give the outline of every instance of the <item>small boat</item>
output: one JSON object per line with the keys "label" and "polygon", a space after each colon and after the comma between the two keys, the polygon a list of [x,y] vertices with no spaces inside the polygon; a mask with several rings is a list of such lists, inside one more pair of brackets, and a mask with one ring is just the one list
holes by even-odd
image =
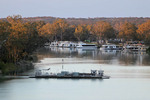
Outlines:
{"label": "small boat", "polygon": [[63,78],[78,79],[109,79],[110,77],[109,76],[105,76],[104,73],[104,71],[102,70],[91,70],[91,73],[84,73],[74,72],[62,71],[59,73],[55,73],[43,72],[43,70],[38,70],[37,72],[36,70],[35,76],[31,76],[30,78],[62,78],[63,80]]}

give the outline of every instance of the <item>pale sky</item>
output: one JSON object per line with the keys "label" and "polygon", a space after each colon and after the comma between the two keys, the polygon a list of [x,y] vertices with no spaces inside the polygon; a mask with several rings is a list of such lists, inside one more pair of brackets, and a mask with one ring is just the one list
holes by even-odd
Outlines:
{"label": "pale sky", "polygon": [[150,17],[150,0],[0,0],[0,18],[4,18],[10,15],[20,15],[23,17],[31,17],[44,16],[63,17],[67,18],[70,17],[74,17],[78,18],[80,17],[85,18],[92,17],[90,18],[97,17]]}

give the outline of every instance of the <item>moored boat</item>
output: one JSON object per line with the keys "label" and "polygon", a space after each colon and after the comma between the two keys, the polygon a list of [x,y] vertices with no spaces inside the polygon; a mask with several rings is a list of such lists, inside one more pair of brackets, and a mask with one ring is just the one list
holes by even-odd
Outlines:
{"label": "moored boat", "polygon": [[126,43],[124,45],[124,51],[128,51],[137,52],[146,52],[146,49],[149,47],[143,44],[145,43],[142,41],[126,41]]}
{"label": "moored boat", "polygon": [[94,44],[91,44],[87,43],[79,42],[76,47],[79,48],[96,48],[98,47]]}
{"label": "moored boat", "polygon": [[141,44],[129,44],[131,45],[126,45],[124,46],[124,50],[127,50],[141,52],[146,52],[146,49],[149,47]]}
{"label": "moored boat", "polygon": [[109,44],[105,44],[107,45],[101,45],[103,46],[99,49],[102,50],[122,50],[123,48],[123,46],[121,45]]}

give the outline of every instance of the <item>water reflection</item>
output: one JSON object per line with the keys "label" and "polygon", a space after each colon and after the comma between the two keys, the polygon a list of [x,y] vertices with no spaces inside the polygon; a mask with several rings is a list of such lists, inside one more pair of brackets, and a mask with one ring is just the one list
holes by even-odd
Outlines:
{"label": "water reflection", "polygon": [[91,59],[95,60],[99,60],[99,63],[112,64],[121,65],[128,66],[126,65],[131,65],[135,66],[133,65],[144,66],[149,66],[150,64],[150,56],[147,54],[143,52],[142,53],[140,52],[128,52],[113,50],[104,50],[102,51],[98,49],[84,49],[78,48],[80,49],[76,48],[59,48],[55,47],[51,48],[49,47],[45,47],[40,49],[36,52],[39,58],[39,59],[50,58],[56,57],[63,58],[75,58],[73,57],[82,58]]}

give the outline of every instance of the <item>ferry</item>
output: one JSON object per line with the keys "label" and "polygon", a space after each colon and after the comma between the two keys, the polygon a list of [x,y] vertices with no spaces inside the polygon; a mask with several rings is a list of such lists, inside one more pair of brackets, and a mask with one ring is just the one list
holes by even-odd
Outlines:
{"label": "ferry", "polygon": [[104,75],[104,71],[102,70],[91,70],[91,73],[82,73],[76,72],[62,71],[59,73],[49,73],[48,71],[46,72],[44,71],[43,73],[43,70],[40,70],[36,71],[35,75],[30,77],[31,78],[59,78],[64,79],[62,78],[75,79],[108,79],[111,77]]}

